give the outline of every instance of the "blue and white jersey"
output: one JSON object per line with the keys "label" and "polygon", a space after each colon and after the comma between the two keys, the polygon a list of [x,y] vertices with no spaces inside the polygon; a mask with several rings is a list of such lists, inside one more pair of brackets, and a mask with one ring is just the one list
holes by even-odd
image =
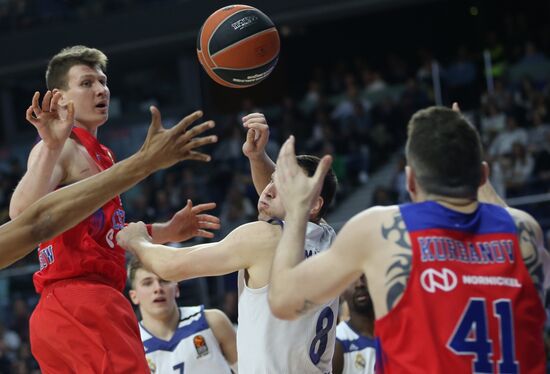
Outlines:
{"label": "blue and white jersey", "polygon": [[337,325],[336,334],[336,339],[342,344],[344,360],[343,374],[374,374],[375,360],[376,358],[375,339],[360,335],[352,329],[346,321],[342,321]]}
{"label": "blue and white jersey", "polygon": [[[334,349],[338,307],[338,298],[332,300],[311,310],[306,314],[293,321],[280,320],[272,314],[268,304],[268,285],[260,288],[251,288],[245,283],[238,305],[239,317],[239,323],[237,331],[237,342],[239,373],[250,374],[323,374],[332,372],[332,358]],[[306,259],[328,249],[335,236],[334,230],[324,223],[319,225],[309,222],[307,228],[305,246],[304,250]]]}
{"label": "blue and white jersey", "polygon": [[220,373],[229,374],[231,370],[222,353],[218,342],[208,324],[204,312],[204,306],[185,307],[179,308],[180,314],[180,320],[177,328],[172,338],[168,341],[157,338],[147,331],[141,323],[139,324],[141,337],[144,347],[147,360],[152,374],[182,374],[207,373],[216,374]]}

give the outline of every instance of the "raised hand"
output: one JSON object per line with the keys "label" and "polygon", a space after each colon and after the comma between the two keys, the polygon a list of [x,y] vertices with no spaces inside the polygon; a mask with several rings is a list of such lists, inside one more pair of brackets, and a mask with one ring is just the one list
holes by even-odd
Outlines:
{"label": "raised hand", "polygon": [[170,129],[165,129],[162,125],[160,111],[155,107],[151,105],[150,110],[152,115],[152,119],[145,142],[138,153],[145,157],[146,164],[154,170],[170,167],[179,161],[186,160],[210,161],[211,157],[208,155],[194,150],[204,145],[211,144],[217,142],[217,137],[213,135],[204,137],[197,137],[215,126],[214,121],[207,121],[188,129],[191,124],[203,116],[202,111],[197,111],[183,118],[180,122]]}
{"label": "raised hand", "polygon": [[59,92],[53,94],[48,90],[44,96],[41,105],[39,104],[40,93],[36,91],[33,96],[32,103],[26,111],[26,118],[37,130],[46,147],[54,150],[62,148],[65,142],[69,136],[74,122],[75,115],[73,102],[71,101],[67,104],[66,108],[62,108],[59,101],[63,95]]}
{"label": "raised hand", "polygon": [[322,158],[313,176],[309,178],[298,164],[296,160],[294,136],[290,136],[281,148],[276,164],[277,166],[274,178],[278,193],[281,198],[287,214],[310,209],[321,190],[325,176],[329,170],[332,162],[332,157],[327,155]]}
{"label": "raised hand", "polygon": [[245,155],[246,156],[251,159],[260,157],[264,154],[266,145],[267,145],[269,138],[269,128],[265,116],[261,113],[253,113],[243,117],[243,127],[248,129],[245,143],[243,145],[242,150]]}
{"label": "raised hand", "polygon": [[209,203],[193,206],[192,201],[188,199],[185,207],[179,211],[166,223],[158,224],[153,224],[153,238],[155,242],[160,243],[185,241],[195,237],[213,238],[214,234],[209,230],[216,230],[220,228],[220,222],[219,218],[208,214],[203,214],[204,211],[211,210],[216,207],[216,203]]}

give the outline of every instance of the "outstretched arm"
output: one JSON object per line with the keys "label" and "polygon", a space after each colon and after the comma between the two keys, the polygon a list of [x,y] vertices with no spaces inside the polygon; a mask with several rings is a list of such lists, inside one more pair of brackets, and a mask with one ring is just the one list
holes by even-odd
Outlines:
{"label": "outstretched arm", "polygon": [[141,222],[130,224],[117,234],[117,244],[136,255],[146,268],[163,278],[167,280],[178,281],[203,276],[214,276],[226,274],[250,267],[264,256],[271,255],[280,231],[278,228],[265,222],[258,221],[240,226],[227,235],[222,241],[180,248],[175,248],[153,243],[152,238],[148,235],[145,225]]}
{"label": "outstretched arm", "polygon": [[294,319],[307,312],[313,307],[338,296],[352,282],[362,274],[361,260],[356,256],[357,245],[353,234],[358,230],[344,227],[331,248],[302,262],[306,228],[311,206],[319,195],[323,180],[331,165],[331,157],[325,156],[321,161],[313,177],[308,178],[298,165],[294,151],[294,138],[290,137],[283,146],[277,161],[277,171],[275,175],[275,183],[286,211],[284,230],[273,260],[269,293],[269,303],[274,316],[283,319]]}
{"label": "outstretched arm", "polygon": [[160,120],[160,112],[152,106],[151,111],[153,119],[145,143],[135,155],[94,176],[49,194],[27,209],[18,217],[0,227],[0,267],[8,266],[31,251],[40,242],[55,236],[73,226],[88,216],[115,196],[126,190],[154,171],[170,166],[183,159],[209,160],[209,156],[195,151],[197,147],[215,142],[216,137],[196,137],[214,126],[213,122],[205,122],[187,131],[187,127],[203,115],[200,111],[186,117],[170,130],[163,129]]}
{"label": "outstretched arm", "polygon": [[269,127],[263,113],[253,113],[243,117],[243,126],[248,129],[245,143],[242,148],[243,152],[248,159],[250,163],[253,182],[256,190],[259,196],[269,183],[273,172],[275,171],[275,163],[270,159],[265,150],[267,144],[269,139]]}

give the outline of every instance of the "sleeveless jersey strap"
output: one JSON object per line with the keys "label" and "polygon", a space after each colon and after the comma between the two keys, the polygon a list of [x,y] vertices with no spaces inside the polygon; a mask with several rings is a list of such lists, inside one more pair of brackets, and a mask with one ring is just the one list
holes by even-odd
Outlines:
{"label": "sleeveless jersey strap", "polygon": [[268,220],[267,223],[275,225],[278,225],[282,227],[280,228],[284,228],[284,221],[280,220],[282,219],[274,218],[272,218]]}
{"label": "sleeveless jersey strap", "polygon": [[102,170],[104,170],[110,167],[114,164],[114,160],[110,150],[106,147],[99,143],[99,141],[86,130],[78,127],[73,127],[72,132],[78,140],[86,149],[91,157]]}

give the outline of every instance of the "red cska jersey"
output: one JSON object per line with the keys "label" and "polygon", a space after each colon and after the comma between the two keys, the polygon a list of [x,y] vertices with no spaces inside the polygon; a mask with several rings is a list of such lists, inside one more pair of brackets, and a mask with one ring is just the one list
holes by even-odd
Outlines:
{"label": "red cska jersey", "polygon": [[510,214],[504,208],[482,203],[474,213],[465,214],[450,210],[433,201],[400,206],[400,211],[410,237],[412,246],[412,264],[408,282],[402,298],[387,315],[376,321],[375,330],[379,345],[378,372],[390,373],[545,373],[545,355],[543,343],[544,310],[539,296],[521,256],[516,226]]}
{"label": "red cska jersey", "polygon": [[[89,217],[74,227],[52,239],[40,244],[38,251],[40,266],[40,270],[34,274],[33,279],[36,291],[40,294],[45,286],[59,280],[90,277],[108,284],[122,292],[126,279],[124,250],[116,244],[116,233],[124,227],[125,215],[119,196],[111,200]],[[85,148],[102,171],[113,165],[114,161],[108,148],[100,144],[97,139],[84,129],[74,127],[72,133]]]}

